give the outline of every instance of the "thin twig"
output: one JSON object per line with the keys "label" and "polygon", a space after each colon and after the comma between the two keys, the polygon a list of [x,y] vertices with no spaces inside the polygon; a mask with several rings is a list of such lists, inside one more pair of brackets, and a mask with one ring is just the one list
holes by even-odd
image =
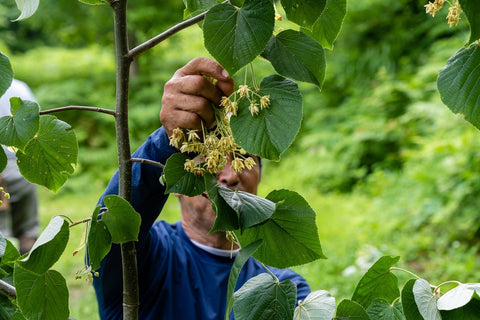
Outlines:
{"label": "thin twig", "polygon": [[12,299],[16,299],[17,295],[16,294],[16,290],[13,286],[2,280],[0,280],[0,294],[4,295]]}
{"label": "thin twig", "polygon": [[145,163],[157,166],[164,169],[165,165],[159,162],[147,159],[139,158],[131,158],[131,161],[134,162]]}
{"label": "thin twig", "polygon": [[52,108],[54,109],[44,110],[40,111],[40,115],[43,115],[58,112],[72,110],[82,110],[91,111],[108,114],[114,116],[115,116],[115,111],[113,110],[100,108],[96,107],[80,106],[64,106],[66,107]]}

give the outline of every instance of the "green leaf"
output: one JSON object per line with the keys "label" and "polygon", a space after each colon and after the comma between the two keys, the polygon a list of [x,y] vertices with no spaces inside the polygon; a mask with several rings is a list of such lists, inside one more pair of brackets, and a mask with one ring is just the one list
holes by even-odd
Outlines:
{"label": "green leaf", "polygon": [[455,113],[460,113],[464,115],[465,119],[480,129],[480,99],[477,98],[480,96],[480,86],[477,84],[480,83],[480,45],[476,42],[467,48],[463,48],[456,52],[452,57],[448,59],[446,66],[440,70],[437,82],[438,87],[442,101]]}
{"label": "green leaf", "polygon": [[365,309],[361,305],[354,301],[344,299],[338,306],[335,319],[348,320],[371,320]]}
{"label": "green leaf", "polygon": [[336,40],[340,32],[344,19],[346,15],[347,7],[347,0],[327,0],[326,7],[319,19],[315,23],[311,31],[307,29],[301,29],[301,31],[309,35],[314,39],[318,41],[323,47],[332,50],[334,41]]}
{"label": "green leaf", "polygon": [[358,284],[353,295],[352,300],[357,302],[365,308],[367,308],[375,299],[380,298],[387,300],[390,303],[401,295],[398,288],[398,278],[389,270],[393,265],[398,262],[399,257],[394,257],[384,256],[379,259],[367,272],[361,279]]}
{"label": "green leaf", "polygon": [[0,320],[8,320],[12,319],[13,316],[17,309],[17,308],[10,300],[7,296],[0,294]]}
{"label": "green leaf", "polygon": [[255,258],[268,265],[279,268],[285,268],[310,262],[324,257],[318,236],[318,231],[315,222],[315,213],[305,200],[298,193],[287,190],[279,190],[270,192],[267,198],[276,204],[275,212],[267,222],[250,229],[246,229],[243,234],[237,235],[242,245],[245,245],[261,239],[265,240],[265,245],[258,249],[254,255]]}
{"label": "green leaf", "polygon": [[407,320],[424,320],[420,313],[416,304],[415,299],[413,293],[413,287],[416,279],[410,279],[404,286],[401,293],[401,299],[403,311],[405,316]]}
{"label": "green leaf", "polygon": [[451,310],[459,308],[467,304],[471,300],[473,295],[475,291],[480,292],[480,284],[459,284],[458,286],[450,290],[438,299],[437,304],[437,308],[440,310]]}
{"label": "green leaf", "polygon": [[17,292],[17,299],[19,307],[27,319],[50,320],[67,319],[69,315],[68,302],[69,294],[65,279],[61,274],[54,270],[49,270],[45,273],[41,274],[34,273],[17,265],[15,267],[14,282]]}
{"label": "green leaf", "polygon": [[239,217],[239,226],[242,231],[253,226],[264,222],[271,217],[275,210],[275,204],[271,201],[243,191],[233,191],[223,186],[219,186],[218,191],[221,197],[225,200],[227,204],[237,212]]}
{"label": "green leaf", "polygon": [[18,164],[21,174],[28,180],[34,183],[42,185],[55,192],[65,183],[68,175],[73,174],[77,160],[78,152],[78,146],[76,137],[74,132],[68,124],[59,120],[52,116],[42,116],[40,119],[39,131],[31,141],[26,146],[24,152],[17,152]]}
{"label": "green leaf", "polygon": [[453,310],[445,311],[441,311],[442,320],[459,320],[457,319],[466,320],[480,320],[480,300],[476,299],[472,299],[469,303],[462,307]]}
{"label": "green leaf", "polygon": [[205,190],[205,183],[203,177],[184,170],[184,164],[188,156],[182,153],[176,153],[169,157],[164,168],[164,172],[167,184],[166,193],[177,193],[193,197],[202,194]]}
{"label": "green leaf", "polygon": [[413,292],[416,304],[420,313],[425,320],[442,320],[439,310],[437,310],[437,303],[438,297],[434,294],[430,284],[426,280],[422,279],[417,279],[413,287]]}
{"label": "green leaf", "polygon": [[285,319],[292,320],[296,300],[297,292],[296,286],[292,281],[288,280],[280,282],[275,281],[268,273],[261,273],[247,281],[234,295],[234,306],[233,304],[234,315],[236,320],[251,319],[259,320],[272,319],[280,320]]}
{"label": "green leaf", "polygon": [[401,303],[397,302],[393,306],[387,301],[383,299],[375,299],[372,304],[368,307],[367,312],[371,319],[380,320],[406,320],[405,316],[403,315]]}
{"label": "green leaf", "polygon": [[7,90],[11,85],[13,78],[13,72],[9,58],[0,51],[0,96],[2,96]]}
{"label": "green leaf", "polygon": [[0,172],[1,172],[5,169],[8,162],[8,160],[5,152],[2,147],[1,149],[0,147]]}
{"label": "green leaf", "polygon": [[109,195],[104,198],[104,203],[108,210],[103,215],[101,219],[107,227],[113,243],[123,243],[131,241],[138,241],[138,235],[141,222],[141,218],[128,201],[116,195]]}
{"label": "green leaf", "polygon": [[239,251],[236,257],[231,270],[229,276],[226,301],[227,301],[225,316],[225,320],[228,320],[234,303],[233,295],[239,275],[243,266],[249,258],[258,248],[262,244],[262,240],[257,240],[259,241],[254,242],[243,248]]}
{"label": "green leaf", "polygon": [[300,81],[311,83],[321,87],[324,80],[326,67],[324,51],[320,44],[306,34],[302,32],[291,30],[284,30],[276,36],[272,36],[265,49],[262,56],[271,62],[276,71],[283,76],[291,78]]}
{"label": "green leaf", "polygon": [[43,274],[60,258],[67,244],[69,237],[69,229],[68,222],[59,216],[55,216],[50,221],[48,225],[34,244],[26,258],[16,262],[22,267],[38,274]]}
{"label": "green leaf", "polygon": [[480,21],[479,17],[480,7],[480,2],[477,0],[459,0],[462,10],[467,17],[470,25],[470,38],[467,44],[470,44],[480,39]]}
{"label": "green leaf", "polygon": [[15,0],[16,3],[18,8],[21,12],[21,14],[15,21],[23,20],[28,18],[33,15],[36,11],[38,7],[39,3],[39,0]]}
{"label": "green leaf", "polygon": [[0,118],[0,143],[9,146],[13,146],[22,150],[23,150],[30,140],[34,137],[38,130],[39,126],[39,107],[37,103],[32,101],[23,100],[17,97],[10,98],[11,110],[12,116],[5,116]]}
{"label": "green leaf", "polygon": [[205,183],[208,195],[209,198],[212,204],[212,207],[217,216],[214,224],[212,228],[209,232],[210,233],[217,231],[229,231],[238,230],[240,226],[239,223],[239,219],[238,215],[233,208],[231,208],[225,200],[220,196],[219,191],[220,185],[217,181],[215,175],[207,174],[205,176]]}
{"label": "green leaf", "polygon": [[256,58],[263,51],[273,32],[275,11],[271,0],[246,0],[242,8],[238,8],[228,3],[220,4],[212,8],[207,13],[203,25],[204,40],[205,46],[210,53],[231,75],[235,74],[238,70]]}
{"label": "green leaf", "polygon": [[184,0],[185,7],[184,14],[184,18],[197,15],[198,14],[207,10],[218,3],[218,1],[216,0]]}
{"label": "green leaf", "polygon": [[302,119],[302,98],[300,92],[296,83],[277,75],[271,75],[262,80],[258,94],[261,96],[269,96],[271,103],[269,107],[261,110],[258,115],[252,116],[248,107],[250,103],[245,97],[239,101],[238,112],[238,116],[230,118],[234,140],[248,152],[267,159],[278,160],[282,152],[289,147],[294,140],[300,128]]}
{"label": "green leaf", "polygon": [[285,10],[288,19],[303,27],[310,28],[320,16],[325,8],[326,0],[281,0],[282,5]]}
{"label": "green leaf", "polygon": [[110,250],[112,242],[112,238],[104,221],[98,220],[98,215],[100,211],[100,206],[97,206],[94,212],[93,212],[88,233],[87,248],[89,263],[94,271],[95,270],[99,269],[102,259],[107,255]]}
{"label": "green leaf", "polygon": [[7,272],[8,273],[12,273],[13,271],[14,264],[15,262],[20,256],[18,249],[7,239],[5,239],[6,241],[6,246],[5,251],[2,257],[0,257],[0,268]]}
{"label": "green leaf", "polygon": [[330,296],[328,292],[324,290],[319,290],[310,293],[305,299],[304,301],[299,301],[297,306],[295,310],[293,319],[298,320],[331,320],[335,313],[336,304],[335,303],[335,298]]}

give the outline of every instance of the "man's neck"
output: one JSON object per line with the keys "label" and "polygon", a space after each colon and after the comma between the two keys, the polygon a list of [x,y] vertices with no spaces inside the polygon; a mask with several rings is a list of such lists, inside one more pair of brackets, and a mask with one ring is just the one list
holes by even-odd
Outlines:
{"label": "man's neck", "polygon": [[209,234],[210,229],[193,225],[192,222],[189,222],[182,219],[182,227],[189,238],[201,244],[211,247],[219,249],[230,250],[238,248],[238,246],[232,244],[232,242],[227,239],[225,232],[221,231],[217,231]]}

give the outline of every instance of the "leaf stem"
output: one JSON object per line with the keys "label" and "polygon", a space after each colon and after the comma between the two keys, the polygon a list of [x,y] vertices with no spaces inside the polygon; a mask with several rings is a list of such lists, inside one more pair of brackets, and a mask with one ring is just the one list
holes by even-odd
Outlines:
{"label": "leaf stem", "polygon": [[396,267],[391,267],[390,270],[395,270],[402,271],[411,275],[418,279],[420,279],[420,277],[412,272],[408,270],[402,268]]}
{"label": "leaf stem", "polygon": [[278,284],[280,282],[276,275],[264,264],[261,262],[260,262],[261,264],[268,272],[275,280]]}
{"label": "leaf stem", "polygon": [[99,108],[99,107],[79,106],[75,106],[71,105],[71,106],[60,107],[47,110],[43,110],[38,113],[41,115],[43,115],[58,112],[72,110],[78,110],[91,111],[108,114],[114,116],[116,115],[114,110]]}

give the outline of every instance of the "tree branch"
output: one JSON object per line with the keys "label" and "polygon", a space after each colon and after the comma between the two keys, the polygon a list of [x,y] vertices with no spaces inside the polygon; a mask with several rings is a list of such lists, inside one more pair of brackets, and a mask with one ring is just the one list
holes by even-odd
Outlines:
{"label": "tree branch", "polygon": [[131,158],[132,163],[133,162],[137,162],[150,164],[164,169],[165,165],[159,162],[147,159],[137,158]]}
{"label": "tree branch", "polygon": [[70,106],[60,107],[47,110],[40,111],[40,115],[43,115],[52,113],[65,111],[72,110],[82,110],[91,111],[108,114],[114,116],[115,116],[115,111],[113,110],[100,108],[96,107],[80,106],[74,106]]}
{"label": "tree branch", "polygon": [[167,39],[171,36],[182,30],[199,22],[205,18],[206,11],[196,16],[186,20],[174,26],[162,33],[130,50],[129,55],[132,59],[136,58],[140,54],[152,48],[163,41]]}
{"label": "tree branch", "polygon": [[13,286],[2,280],[0,280],[0,294],[4,295],[12,299],[16,299],[17,295],[16,294],[16,290]]}

